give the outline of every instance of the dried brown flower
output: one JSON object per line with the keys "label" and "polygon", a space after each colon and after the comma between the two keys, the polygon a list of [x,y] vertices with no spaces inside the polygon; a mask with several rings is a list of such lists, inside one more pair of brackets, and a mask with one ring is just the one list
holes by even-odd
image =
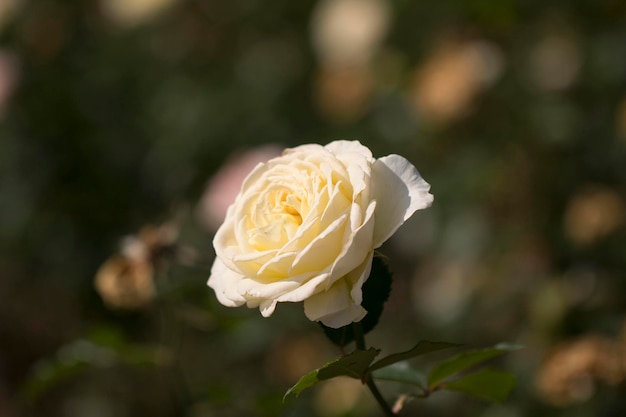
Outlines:
{"label": "dried brown flower", "polygon": [[615,341],[599,335],[587,335],[573,341],[564,343],[556,347],[543,364],[538,373],[536,384],[539,393],[548,402],[557,406],[565,406],[586,401],[592,397],[598,384],[614,386],[626,380],[626,350],[623,341]]}

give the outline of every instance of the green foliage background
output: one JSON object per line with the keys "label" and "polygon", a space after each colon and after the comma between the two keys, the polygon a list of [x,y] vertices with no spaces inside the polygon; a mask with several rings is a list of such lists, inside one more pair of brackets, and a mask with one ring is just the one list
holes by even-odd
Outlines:
{"label": "green foliage background", "polygon": [[[256,310],[222,308],[205,285],[209,270],[172,263],[158,278],[159,298],[145,311],[123,312],[108,310],[92,287],[95,271],[116,250],[120,237],[167,219],[176,206],[194,207],[208,180],[233,152],[269,142],[287,146],[338,139],[359,139],[379,156],[397,152],[412,161],[432,186],[435,206],[414,216],[381,250],[389,259],[396,278],[378,328],[368,335],[368,342],[386,354],[407,349],[420,338],[484,346],[506,340],[526,347],[507,355],[498,364],[518,376],[518,388],[504,405],[491,405],[453,393],[409,403],[409,415],[452,416],[617,416],[626,413],[623,383],[608,387],[599,384],[589,400],[563,408],[552,405],[537,393],[535,380],[546,354],[559,342],[594,332],[618,341],[626,307],[626,235],[623,222],[590,243],[578,244],[568,235],[566,214],[574,197],[590,187],[607,189],[624,204],[626,196],[626,116],[620,108],[626,100],[626,3],[616,0],[543,1],[390,1],[392,20],[382,48],[394,61],[392,83],[379,74],[361,112],[349,118],[332,118],[315,104],[319,64],[311,44],[311,19],[316,1],[179,0],[152,18],[131,26],[115,23],[102,12],[104,1],[22,0],[0,28],[0,49],[16,58],[19,76],[0,123],[0,416],[375,416],[378,409],[365,401],[335,412],[319,405],[329,401],[317,387],[282,405],[282,395],[301,375],[338,355],[316,324],[306,321],[299,305],[280,305],[272,319],[262,319]],[[486,40],[500,51],[503,67],[495,82],[473,98],[466,114],[438,123],[414,113],[409,103],[412,75],[444,37]],[[544,37],[566,33],[580,54],[580,69],[570,86],[554,90],[538,88],[532,81],[532,53]],[[181,241],[198,248],[208,265],[212,260],[211,235],[190,213],[185,219]],[[390,398],[398,387],[381,387]],[[296,376],[298,364],[311,365]]]}

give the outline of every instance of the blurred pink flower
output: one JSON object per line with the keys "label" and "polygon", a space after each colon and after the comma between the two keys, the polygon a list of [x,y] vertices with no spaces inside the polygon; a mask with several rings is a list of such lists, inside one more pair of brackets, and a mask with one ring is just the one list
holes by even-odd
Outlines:
{"label": "blurred pink flower", "polygon": [[227,209],[234,200],[239,191],[244,180],[256,165],[277,156],[282,152],[283,148],[274,144],[269,144],[234,154],[209,181],[202,197],[198,205],[197,214],[199,221],[210,230],[215,230],[221,225],[224,220]]}

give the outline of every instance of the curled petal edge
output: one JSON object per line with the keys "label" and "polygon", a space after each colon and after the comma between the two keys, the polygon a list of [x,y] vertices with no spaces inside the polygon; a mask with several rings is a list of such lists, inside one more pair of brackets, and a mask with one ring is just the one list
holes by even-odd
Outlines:
{"label": "curled petal edge", "polygon": [[430,186],[421,176],[415,167],[406,159],[398,155],[392,154],[376,160],[372,167],[372,171],[374,187],[374,198],[377,203],[375,217],[374,240],[374,248],[378,247],[388,239],[415,211],[429,207],[432,203],[434,198],[429,192]]}

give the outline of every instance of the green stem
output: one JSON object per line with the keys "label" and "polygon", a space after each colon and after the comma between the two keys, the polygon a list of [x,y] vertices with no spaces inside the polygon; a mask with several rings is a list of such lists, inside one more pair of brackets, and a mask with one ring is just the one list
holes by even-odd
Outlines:
{"label": "green stem", "polygon": [[[363,380],[378,403],[386,417],[397,417],[398,415],[393,411],[380,392],[369,372],[364,376]],[[355,322],[353,326],[354,337],[357,349],[366,350],[366,346],[362,326],[360,322]]]}
{"label": "green stem", "polygon": [[357,322],[353,323],[353,330],[356,347],[361,350],[366,350],[366,348],[364,336],[362,327],[361,322]]}

